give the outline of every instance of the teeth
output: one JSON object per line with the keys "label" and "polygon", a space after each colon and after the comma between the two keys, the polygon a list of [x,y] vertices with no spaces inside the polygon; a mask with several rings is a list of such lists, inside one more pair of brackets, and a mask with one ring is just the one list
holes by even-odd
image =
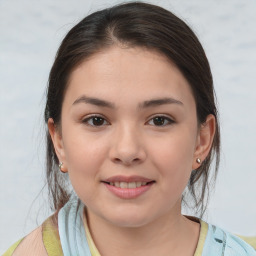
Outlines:
{"label": "teeth", "polygon": [[128,183],[124,182],[120,182],[120,188],[128,188]]}
{"label": "teeth", "polygon": [[128,184],[128,188],[136,188],[136,182],[131,182],[129,183]]}
{"label": "teeth", "polygon": [[140,187],[142,184],[142,182],[136,182],[136,187]]}
{"label": "teeth", "polygon": [[125,182],[110,182],[110,185],[113,186],[121,188],[125,188],[123,189],[127,188],[131,189],[134,188],[144,186],[148,183],[146,182],[127,182],[129,183]]}

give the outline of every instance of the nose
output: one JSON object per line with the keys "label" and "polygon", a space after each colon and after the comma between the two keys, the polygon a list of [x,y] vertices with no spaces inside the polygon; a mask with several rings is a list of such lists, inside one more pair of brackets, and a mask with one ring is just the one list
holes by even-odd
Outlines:
{"label": "nose", "polygon": [[125,124],[122,128],[115,130],[115,134],[112,138],[112,146],[110,152],[110,157],[113,162],[125,165],[127,166],[142,163],[146,158],[146,153],[143,142],[142,141],[142,137],[137,128],[135,127],[130,127],[126,125]]}

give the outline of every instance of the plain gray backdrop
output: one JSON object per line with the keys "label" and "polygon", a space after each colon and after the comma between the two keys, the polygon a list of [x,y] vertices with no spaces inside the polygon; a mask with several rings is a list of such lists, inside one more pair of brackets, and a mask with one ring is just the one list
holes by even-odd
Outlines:
{"label": "plain gray backdrop", "polygon": [[[45,91],[49,71],[53,62],[56,51],[61,41],[70,28],[86,15],[96,10],[121,2],[105,0],[66,0],[50,1],[0,0],[0,175],[0,253],[14,242],[25,235],[38,225],[51,213],[48,207],[46,188],[39,194],[44,185],[44,133],[43,112]],[[181,0],[157,1],[152,0],[147,2],[160,5],[172,11],[187,22],[198,36],[204,47],[212,68],[220,115],[222,140],[222,157],[216,189],[212,196],[205,220],[218,225],[232,232],[247,235],[256,235],[256,205],[255,201],[256,189],[256,72],[256,0],[228,0],[224,1],[216,0]]]}

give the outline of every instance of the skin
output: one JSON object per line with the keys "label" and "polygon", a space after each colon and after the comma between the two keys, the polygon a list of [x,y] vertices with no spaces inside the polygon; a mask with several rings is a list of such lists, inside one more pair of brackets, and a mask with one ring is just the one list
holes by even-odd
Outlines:
{"label": "skin", "polygon": [[[70,179],[75,191],[87,207],[88,224],[96,245],[102,255],[169,255],[170,250],[175,255],[193,255],[198,241],[200,225],[188,219],[181,215],[181,197],[188,181],[192,170],[200,166],[195,160],[199,157],[203,162],[210,150],[215,130],[215,120],[212,114],[208,116],[204,125],[198,125],[196,111],[196,104],[189,84],[177,67],[164,56],[156,52],[140,48],[123,48],[115,46],[94,55],[81,64],[72,72],[62,106],[61,126],[56,126],[53,120],[49,118],[48,127],[60,162],[63,162],[63,170],[68,171]],[[121,199],[108,190],[102,181],[116,175],[130,176],[138,175],[154,181],[150,189],[135,199]],[[91,97],[100,99],[110,102],[115,108],[111,108],[85,103],[82,97]],[[167,97],[176,100],[171,103],[138,108],[143,102]],[[92,119],[87,120],[92,114],[100,116],[102,123],[96,127]],[[163,124],[159,125],[154,118],[164,116]]]}

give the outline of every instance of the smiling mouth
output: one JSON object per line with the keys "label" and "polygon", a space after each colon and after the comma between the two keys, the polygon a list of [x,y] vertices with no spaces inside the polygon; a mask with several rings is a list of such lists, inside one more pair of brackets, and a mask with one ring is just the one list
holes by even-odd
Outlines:
{"label": "smiling mouth", "polygon": [[110,182],[102,181],[107,184],[118,188],[127,189],[133,189],[138,188],[140,187],[149,185],[155,183],[155,181],[145,182],[139,182],[141,181],[133,182],[122,182],[124,181],[120,182],[119,181],[115,182]]}
{"label": "smiling mouth", "polygon": [[122,199],[134,199],[141,196],[142,194],[147,193],[147,191],[151,190],[152,185],[157,182],[154,180],[152,180],[145,177],[139,176],[120,176],[117,175],[101,181],[110,192],[116,196]]}

